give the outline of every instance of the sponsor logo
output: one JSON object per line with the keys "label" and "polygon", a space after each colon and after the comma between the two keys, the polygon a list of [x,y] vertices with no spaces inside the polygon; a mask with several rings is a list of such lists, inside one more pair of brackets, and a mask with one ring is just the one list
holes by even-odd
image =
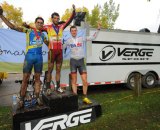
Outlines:
{"label": "sponsor logo", "polygon": [[77,47],[82,47],[82,43],[78,43],[76,44],[70,44],[71,49],[72,48]]}
{"label": "sponsor logo", "polygon": [[45,129],[50,130],[62,130],[68,128],[66,127],[70,127],[79,126],[77,125],[91,122],[93,114],[93,109],[91,108],[89,109],[83,110],[74,112],[69,114],[65,114],[57,116],[46,118],[45,119],[33,120],[29,122],[23,123],[21,123],[21,130],[41,130]]}
{"label": "sponsor logo", "polygon": [[106,61],[111,59],[115,56],[116,52],[116,49],[111,45],[107,46],[106,46],[101,50],[99,58],[101,61]]}
{"label": "sponsor logo", "polygon": [[153,56],[154,49],[150,48],[118,48],[120,47],[116,48],[114,46],[110,45],[109,46],[105,46],[100,52],[99,60],[100,59],[102,61],[107,61],[113,59],[113,57],[117,56],[118,58],[122,58],[122,60],[149,60],[149,58]]}
{"label": "sponsor logo", "polygon": [[137,56],[141,57],[148,56],[146,57],[151,57],[153,53],[154,49],[144,48],[139,49],[141,48],[123,48],[125,49],[118,48],[118,54],[117,52],[118,56],[132,56],[139,57]]}

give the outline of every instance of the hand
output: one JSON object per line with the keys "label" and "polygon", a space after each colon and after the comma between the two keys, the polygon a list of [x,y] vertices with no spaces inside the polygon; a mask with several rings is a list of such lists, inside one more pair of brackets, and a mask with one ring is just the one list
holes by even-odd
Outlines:
{"label": "hand", "polygon": [[74,11],[75,9],[75,5],[73,3],[72,7]]}
{"label": "hand", "polygon": [[27,28],[31,28],[30,27],[26,22],[23,22],[22,25],[23,26]]}
{"label": "hand", "polygon": [[0,7],[0,15],[3,15],[3,10],[1,6]]}
{"label": "hand", "polygon": [[97,23],[97,29],[100,30],[101,28],[101,22],[99,20]]}

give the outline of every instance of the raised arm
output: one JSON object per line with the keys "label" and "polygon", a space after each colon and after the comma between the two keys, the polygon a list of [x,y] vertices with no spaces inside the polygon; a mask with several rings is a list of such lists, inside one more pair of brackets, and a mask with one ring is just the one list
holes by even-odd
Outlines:
{"label": "raised arm", "polygon": [[23,28],[17,27],[10,22],[8,22],[10,21],[6,19],[3,15],[3,10],[1,6],[0,7],[0,17],[6,25],[10,28],[18,31],[23,32]]}
{"label": "raised arm", "polygon": [[64,25],[64,29],[63,27],[64,30],[72,21],[75,15],[75,5],[73,3],[72,8],[73,6],[73,11],[71,16],[70,17],[66,22]]}
{"label": "raised arm", "polygon": [[98,22],[97,29],[92,36],[87,37],[86,39],[87,41],[91,41],[95,39],[96,39],[97,35],[98,35],[99,31],[101,28],[101,24],[102,23]]}

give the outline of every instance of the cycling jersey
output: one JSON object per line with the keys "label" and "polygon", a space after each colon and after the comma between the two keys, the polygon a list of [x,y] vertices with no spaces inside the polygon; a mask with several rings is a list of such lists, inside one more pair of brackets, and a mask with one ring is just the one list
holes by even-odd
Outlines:
{"label": "cycling jersey", "polygon": [[42,71],[43,65],[42,48],[43,42],[46,38],[43,32],[38,31],[34,29],[29,29],[23,28],[23,32],[27,33],[26,34],[26,42],[27,40],[26,45],[27,43],[26,48],[26,53],[24,63],[23,69],[23,73],[31,73],[33,66],[34,68],[35,73],[41,73]]}
{"label": "cycling jersey", "polygon": [[70,24],[74,17],[75,13],[75,12],[74,10],[71,16],[67,21],[68,22],[62,23],[64,24],[52,25],[54,24],[50,25],[45,25],[43,29],[46,31],[47,31],[48,35],[49,43],[49,49],[52,49],[57,50],[62,49],[62,42],[63,30]]}
{"label": "cycling jersey", "polygon": [[76,37],[72,37],[67,40],[64,45],[64,47],[65,49],[68,45],[70,48],[71,52],[70,57],[74,59],[81,59],[85,57],[85,53],[84,50],[85,50],[84,48],[86,41],[90,41],[95,39],[97,35],[98,31],[97,31],[93,34],[94,35],[89,37],[83,38],[82,36]]}
{"label": "cycling jersey", "polygon": [[[43,41],[48,38],[45,37],[45,34],[43,32],[37,31],[33,29],[31,29],[23,28],[23,32],[27,33],[26,34],[26,53],[32,53],[37,54],[35,53],[40,54],[42,53],[42,49]],[[35,33],[37,32],[37,37]]]}

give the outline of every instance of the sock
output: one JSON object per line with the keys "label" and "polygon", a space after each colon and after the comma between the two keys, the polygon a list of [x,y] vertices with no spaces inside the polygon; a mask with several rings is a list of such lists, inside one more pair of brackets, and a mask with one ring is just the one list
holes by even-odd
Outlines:
{"label": "sock", "polygon": [[46,88],[49,89],[50,87],[50,82],[46,82]]}
{"label": "sock", "polygon": [[85,93],[82,97],[83,99],[87,97],[87,95]]}
{"label": "sock", "polygon": [[24,97],[22,96],[19,97],[20,101],[24,101]]}
{"label": "sock", "polygon": [[57,89],[60,87],[60,81],[56,81]]}
{"label": "sock", "polygon": [[35,94],[37,99],[39,98],[39,93],[37,93]]}

